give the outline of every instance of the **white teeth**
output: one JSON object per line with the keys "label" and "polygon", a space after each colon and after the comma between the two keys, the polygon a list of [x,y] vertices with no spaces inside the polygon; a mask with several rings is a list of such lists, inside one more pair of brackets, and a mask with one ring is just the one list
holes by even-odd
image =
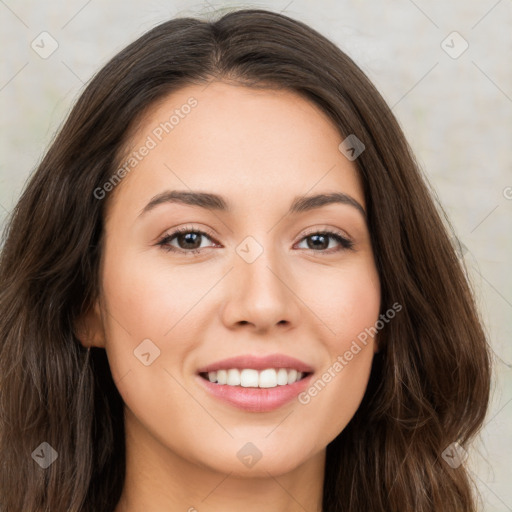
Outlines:
{"label": "white teeth", "polygon": [[259,388],[271,388],[277,386],[277,377],[275,369],[265,369],[259,373]]}
{"label": "white teeth", "polygon": [[240,372],[236,369],[229,369],[227,372],[227,384],[231,386],[236,386],[240,385],[241,382],[240,377]]}
{"label": "white teeth", "polygon": [[288,371],[288,384],[290,384],[296,381],[297,379],[297,371],[294,369],[292,369]]}
{"label": "white teeth", "polygon": [[282,368],[278,370],[277,375],[277,384],[280,385],[284,385],[288,384],[288,373],[286,369]]}
{"label": "white teeth", "polygon": [[278,368],[280,369],[269,368],[261,371],[253,369],[231,369],[208,372],[208,381],[220,384],[234,386],[250,387],[271,388],[284,385],[291,384],[300,380],[305,374],[294,369]]}
{"label": "white teeth", "polygon": [[258,371],[253,369],[245,369],[241,371],[240,375],[241,387],[258,387],[259,378],[258,377]]}

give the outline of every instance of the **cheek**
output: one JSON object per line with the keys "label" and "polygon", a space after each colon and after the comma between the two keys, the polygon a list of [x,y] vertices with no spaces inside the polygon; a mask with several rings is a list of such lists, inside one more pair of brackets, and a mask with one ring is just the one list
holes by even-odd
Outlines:
{"label": "cheek", "polygon": [[[192,310],[211,285],[207,279],[199,273],[183,274],[183,267],[164,266],[165,258],[149,258],[147,253],[125,250],[112,244],[105,256],[105,265],[102,278],[106,312],[105,324],[106,348],[112,375],[121,393],[126,385],[127,380],[137,380],[141,389],[152,386],[169,376],[162,371],[176,367],[187,353],[193,349],[200,338],[194,335],[194,328],[190,324],[193,317]],[[164,394],[169,390],[166,388],[159,391]],[[172,350],[167,349],[172,341]]]}
{"label": "cheek", "polygon": [[318,273],[315,280],[317,286],[308,288],[308,304],[314,304],[311,308],[329,329],[328,334],[324,338],[325,362],[310,386],[299,397],[299,401],[305,409],[303,413],[310,417],[314,417],[323,422],[325,436],[330,440],[334,439],[347,425],[359,407],[367,386],[374,354],[374,341],[372,329],[379,318],[380,304],[380,286],[377,272],[372,262],[359,262],[349,268],[323,273],[323,277]]}
{"label": "cheek", "polygon": [[126,253],[118,260],[111,254],[111,263],[104,271],[104,291],[109,300],[109,307],[118,324],[113,328],[123,327],[125,332],[129,332],[133,344],[147,338],[163,341],[176,337],[175,333],[183,328],[194,314],[193,310],[201,301],[210,288],[215,284],[217,277],[193,265],[175,265],[169,263],[163,250],[161,257],[148,257],[148,253]]}
{"label": "cheek", "polygon": [[332,267],[318,266],[314,272],[310,271],[306,274],[309,278],[298,280],[300,287],[300,296],[309,307],[322,322],[329,333],[327,337],[330,352],[345,350],[346,343],[350,344],[350,340],[362,332],[366,327],[374,325],[378,318],[380,307],[380,285],[378,275],[372,259],[364,258],[354,259],[344,267]]}
{"label": "cheek", "polygon": [[197,334],[197,326],[193,325],[193,307],[213,284],[199,273],[183,274],[183,267],[163,267],[159,258],[149,258],[145,255],[125,252],[118,260],[112,252],[103,277],[104,296],[109,298],[106,305],[108,312],[106,335],[106,349],[112,376],[126,406],[132,414],[146,425],[173,425],[178,430],[191,428],[179,426],[184,419],[177,413],[191,407],[190,394],[177,382],[182,382],[181,368],[188,354],[194,350],[201,339]]}

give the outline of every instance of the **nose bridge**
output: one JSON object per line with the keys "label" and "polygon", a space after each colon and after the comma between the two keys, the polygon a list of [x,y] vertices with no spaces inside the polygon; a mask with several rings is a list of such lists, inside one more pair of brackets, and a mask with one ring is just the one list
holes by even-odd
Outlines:
{"label": "nose bridge", "polygon": [[282,256],[272,240],[272,234],[264,234],[248,235],[236,248],[237,257],[235,266],[236,273],[240,281],[240,286],[244,288],[246,293],[267,295],[265,294],[269,294],[276,299],[283,294],[281,288],[284,284],[276,277],[282,267]]}
{"label": "nose bridge", "polygon": [[263,232],[263,234],[248,235],[235,249],[234,270],[232,274],[233,293],[229,294],[231,301],[227,309],[229,313],[229,322],[249,322],[260,328],[268,328],[283,321],[290,322],[295,322],[297,315],[297,306],[295,297],[291,291],[293,287],[290,275],[286,268],[286,263],[283,259],[284,255],[273,244],[271,234]]}

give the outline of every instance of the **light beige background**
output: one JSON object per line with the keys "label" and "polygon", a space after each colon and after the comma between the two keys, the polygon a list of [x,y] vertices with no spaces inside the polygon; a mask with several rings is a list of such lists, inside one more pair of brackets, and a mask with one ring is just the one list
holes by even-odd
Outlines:
{"label": "light beige background", "polygon": [[[177,15],[205,15],[215,7],[261,7],[283,12],[309,24],[331,39],[353,57],[374,82],[397,116],[426,174],[450,218],[459,239],[467,248],[464,256],[495,354],[495,375],[492,406],[480,439],[469,453],[472,472],[482,494],[484,512],[512,511],[512,490],[510,484],[512,405],[512,273],[510,269],[512,250],[512,0],[452,0],[448,2],[420,0],[394,0],[383,2],[364,0],[321,1],[291,0],[258,3],[119,0],[55,0],[49,3],[30,0],[0,0],[1,73],[0,78],[1,136],[0,157],[0,223],[4,224],[20,193],[24,184],[65,115],[87,81],[112,56],[127,44],[159,22]],[[49,58],[43,60],[30,46],[43,30],[49,32],[60,46]],[[463,47],[465,40],[469,46],[459,57],[453,58]],[[464,40],[454,36],[446,37],[456,30]]]}

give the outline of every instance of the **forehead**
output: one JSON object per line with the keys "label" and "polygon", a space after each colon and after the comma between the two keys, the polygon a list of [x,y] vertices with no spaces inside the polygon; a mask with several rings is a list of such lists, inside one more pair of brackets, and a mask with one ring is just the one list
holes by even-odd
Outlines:
{"label": "forehead", "polygon": [[121,164],[131,161],[132,165],[126,165],[127,171],[110,199],[113,205],[142,208],[149,198],[165,189],[200,190],[234,197],[233,202],[237,207],[237,196],[246,207],[287,201],[289,197],[328,190],[347,192],[365,206],[360,179],[356,167],[337,149],[343,138],[336,126],[319,107],[296,92],[288,90],[259,89],[213,81],[207,85],[190,85],[174,92],[149,108],[128,140],[127,149]]}

